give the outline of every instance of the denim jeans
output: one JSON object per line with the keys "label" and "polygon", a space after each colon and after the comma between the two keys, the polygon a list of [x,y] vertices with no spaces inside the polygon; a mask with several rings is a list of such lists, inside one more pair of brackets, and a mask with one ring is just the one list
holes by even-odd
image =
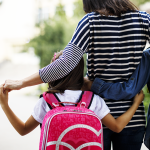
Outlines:
{"label": "denim jeans", "polygon": [[141,148],[142,142],[143,144],[143,139],[145,131],[145,127],[136,127],[132,128],[127,128],[123,129],[120,133],[116,133],[108,129],[104,129],[104,150],[111,150],[111,141],[112,143],[113,150],[140,150]]}
{"label": "denim jeans", "polygon": [[132,75],[127,82],[119,83],[120,82],[114,83],[108,83],[96,77],[92,85],[91,90],[92,91],[97,94],[108,99],[119,100],[125,99],[130,99],[134,97],[137,93],[139,93],[142,88],[147,84],[149,90],[150,92],[150,48],[149,48],[143,52],[142,58],[140,63]]}

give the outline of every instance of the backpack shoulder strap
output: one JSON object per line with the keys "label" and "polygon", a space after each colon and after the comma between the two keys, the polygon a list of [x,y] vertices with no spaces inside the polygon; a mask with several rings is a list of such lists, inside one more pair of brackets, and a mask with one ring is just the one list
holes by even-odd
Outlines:
{"label": "backpack shoulder strap", "polygon": [[82,97],[80,101],[77,106],[78,107],[83,107],[81,106],[83,103],[85,108],[89,108],[91,105],[93,99],[94,93],[90,91],[84,91],[84,94],[83,92]]}
{"label": "backpack shoulder strap", "polygon": [[[53,104],[58,104],[60,102],[60,101],[56,94],[52,93],[50,93],[44,92],[43,95],[44,100],[50,105],[48,106],[52,109],[57,107]],[[60,105],[64,106],[63,104]],[[59,105],[58,105],[58,106],[59,106]]]}

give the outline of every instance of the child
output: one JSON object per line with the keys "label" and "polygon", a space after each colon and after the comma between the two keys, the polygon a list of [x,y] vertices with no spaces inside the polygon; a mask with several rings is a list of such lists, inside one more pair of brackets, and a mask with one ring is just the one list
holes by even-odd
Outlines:
{"label": "child", "polygon": [[[32,114],[25,123],[20,120],[13,112],[9,106],[8,103],[8,90],[3,91],[4,89],[3,85],[1,85],[0,88],[0,104],[2,108],[8,119],[12,125],[20,135],[25,135],[27,134],[36,128],[43,120],[45,115],[50,109],[47,104],[41,97],[35,106]],[[81,95],[82,91],[80,90],[83,84],[84,78],[83,80],[83,75],[84,63],[83,58],[82,58],[77,66],[68,75],[63,78],[49,83],[49,88],[48,92],[51,92],[56,94],[56,95],[61,101],[66,102],[72,102],[76,103]],[[144,97],[143,91],[139,91],[141,92],[135,96],[132,106],[122,115],[115,119],[109,112],[110,112],[109,108],[108,108],[103,99],[98,96],[99,95],[94,95],[92,103],[89,109],[95,112],[101,120],[103,124],[113,131],[118,133],[119,132],[126,126],[131,119],[139,105],[140,105]],[[55,56],[57,57],[61,54],[59,53]]]}

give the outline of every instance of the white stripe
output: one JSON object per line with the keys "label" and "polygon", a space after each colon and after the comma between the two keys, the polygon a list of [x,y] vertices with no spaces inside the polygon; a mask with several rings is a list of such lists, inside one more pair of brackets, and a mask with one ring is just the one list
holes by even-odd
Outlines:
{"label": "white stripe", "polygon": [[[95,53],[93,52],[88,54],[88,56],[95,55],[95,56],[104,55],[108,55],[111,56],[116,55],[120,54],[118,55],[129,54],[140,54],[141,53],[142,55],[143,51],[129,51],[127,52],[120,52],[106,53]],[[93,48],[89,48],[91,49],[98,50],[102,50],[99,48],[97,49]],[[109,49],[112,50],[113,52],[113,49]],[[119,47],[119,49],[120,49],[120,48]]]}
{"label": "white stripe", "polygon": [[[85,22],[89,19],[88,18],[87,16],[80,24],[76,29],[75,32],[76,34],[76,32],[84,23]],[[82,20],[85,16],[81,19]]]}
{"label": "white stripe", "polygon": [[[125,113],[127,111],[117,111],[113,112],[109,112],[112,114],[121,113]],[[146,112],[141,110],[140,110],[136,110],[136,112]],[[109,106],[109,108],[110,108],[110,107]],[[123,107],[122,106],[122,108],[123,108]]]}
{"label": "white stripe", "polygon": [[[123,19],[119,20],[105,19],[102,20],[102,22],[110,22],[113,23],[111,22],[119,23],[124,21],[131,20],[131,17],[130,17]],[[93,20],[89,20],[89,22],[99,22],[100,19],[91,19]],[[133,19],[137,19],[140,20],[138,19],[142,17],[132,17],[132,21]],[[142,20],[148,21],[148,18],[142,18]],[[97,17],[96,15],[95,17]],[[136,22],[138,22],[137,20]]]}
{"label": "white stripe", "polygon": [[[137,59],[141,59],[143,57],[141,56],[137,56],[139,57],[134,57],[120,58],[95,58],[95,61],[100,60],[105,60],[109,61],[116,60],[124,60],[135,59],[133,60]],[[88,59],[88,61],[92,60],[93,59]]]}
{"label": "white stripe", "polygon": [[[90,31],[90,33],[121,33],[129,31],[135,31],[133,30],[138,31],[142,29],[140,28],[128,28],[130,29],[118,30],[99,30],[95,29],[94,31]],[[96,27],[99,27],[99,25],[90,25],[90,27],[94,27],[92,26]],[[147,29],[144,30],[148,32],[148,27]],[[119,26],[118,24],[117,28]],[[138,24],[139,24],[139,23],[138,22]],[[104,26],[104,25],[103,24],[103,26]],[[110,25],[109,26],[110,28]],[[111,26],[112,26],[112,25],[111,24]]]}
{"label": "white stripe", "polygon": [[117,101],[109,102],[105,101],[106,104],[114,104],[121,103],[125,103],[134,102],[132,101]]}
{"label": "white stripe", "polygon": [[141,120],[142,119],[138,120],[130,120],[130,122],[134,122],[141,121],[145,121],[145,119]]}
{"label": "white stripe", "polygon": [[[144,40],[140,39],[142,40],[134,39],[136,40],[131,40],[123,41],[119,41],[120,44],[124,43],[137,42],[145,42],[147,40]],[[115,41],[116,42],[112,41],[114,42],[108,41],[104,42],[98,42],[101,44],[113,44],[117,42]],[[96,36],[95,38],[94,36],[94,39],[100,38],[98,37],[100,36]],[[92,39],[93,37],[89,37]],[[144,43],[143,46],[145,46]],[[97,47],[96,49],[98,49]],[[95,48],[94,47],[94,49],[95,49]]]}
{"label": "white stripe", "polygon": [[[74,42],[76,41],[78,37],[81,33],[89,24],[86,24],[78,33],[76,36],[76,37],[73,41],[72,43],[76,43]],[[83,36],[83,35],[82,34],[82,36]]]}
{"label": "white stripe", "polygon": [[[136,125],[132,125],[128,126],[130,125],[125,126],[125,128],[136,127],[144,126],[145,128],[145,124],[140,124]],[[103,127],[103,129],[109,129],[107,127]]]}
{"label": "white stripe", "polygon": [[[142,58],[142,56],[134,57],[130,56],[132,57],[120,58],[105,58],[107,57],[103,58],[94,58],[96,59],[92,58],[88,58],[88,61],[90,61],[94,59],[95,63],[97,60],[101,60],[99,61],[104,60],[110,61],[113,60],[124,60],[135,59],[133,60],[137,59],[138,60]],[[101,63],[97,63],[96,65],[93,63],[91,64],[89,64],[89,66],[94,65],[94,66],[99,66],[99,64],[102,65]],[[139,62],[130,62],[132,63],[129,62],[127,63],[134,64],[139,64]],[[116,63],[112,63],[114,64],[121,65],[122,67],[122,63],[120,64]],[[113,64],[107,64],[106,65],[110,66]],[[104,62],[103,65],[105,64]],[[108,54],[107,56],[109,56]],[[126,62],[125,64],[127,64]],[[110,56],[111,56],[111,55],[110,54]]]}
{"label": "white stripe", "polygon": [[[105,76],[109,77],[113,76],[111,77],[116,76],[120,76],[121,74],[121,77],[117,77],[113,79],[122,79],[123,76],[131,75],[132,73],[133,72],[130,73],[126,73],[122,74],[124,73],[120,74],[101,74],[101,76]],[[112,78],[110,79],[104,79],[107,80],[112,80]],[[102,77],[101,79],[103,80]]]}
{"label": "white stripe", "polygon": [[[120,69],[115,69],[107,68],[109,69],[104,68],[100,68],[99,70],[99,68],[93,70],[97,71],[103,70],[106,71],[125,71],[130,69],[134,69],[135,71],[136,67],[128,67],[130,68]],[[88,71],[92,71],[93,69],[88,69]]]}
{"label": "white stripe", "polygon": [[[120,77],[113,78],[113,76],[111,77],[110,75],[110,79],[102,78],[101,79],[106,81],[110,81],[122,79],[122,80],[125,79],[123,80],[128,80],[128,78],[124,78],[122,77],[124,76]],[[133,73],[128,73],[130,74],[122,74],[125,75],[131,75]],[[103,75],[103,74],[102,73],[102,75]],[[106,75],[107,75],[107,74],[106,73]],[[120,74],[119,73],[119,75],[120,75]]]}
{"label": "white stripe", "polygon": [[81,48],[84,52],[87,51],[87,48],[89,44],[87,46],[85,49],[83,49],[86,43],[88,42],[89,38],[86,39],[88,40],[86,40]]}
{"label": "white stripe", "polygon": [[144,126],[146,125],[144,124],[137,124],[139,125],[134,125],[126,126],[125,128],[133,127]]}
{"label": "white stripe", "polygon": [[[136,12],[132,12],[121,14],[121,16],[128,16],[132,14],[133,15],[139,15],[139,14],[143,16],[146,16],[147,18],[147,14],[146,11],[140,11]],[[95,17],[99,16],[100,17],[102,16],[99,14],[93,14],[89,17],[93,16],[92,17],[96,16]],[[118,16],[113,15],[109,15],[110,18],[118,18]],[[130,18],[131,20],[131,17],[127,17]],[[143,14],[143,12],[144,12],[144,13]],[[145,15],[145,13],[146,13],[146,14]],[[133,17],[132,16],[132,18],[133,18]],[[138,18],[139,20],[139,17]],[[140,18],[141,18],[141,17],[140,16]]]}
{"label": "white stripe", "polygon": [[[83,39],[89,32],[89,30],[87,30],[87,31],[82,37],[78,43],[77,46],[79,46]],[[82,50],[85,44],[86,44],[89,39],[89,36],[85,42],[84,40],[84,43],[81,48]]]}
{"label": "white stripe", "polygon": [[[130,35],[125,35],[119,36],[119,39],[126,37],[133,38],[131,37],[139,36],[143,36],[144,37],[148,35],[142,34],[128,34]],[[117,38],[118,40],[118,36],[112,35],[114,36],[96,36],[99,38],[103,38],[101,39],[108,38]],[[97,33],[97,31],[94,31],[94,33]],[[93,38],[92,35],[91,37]],[[91,32],[91,31],[90,30],[90,32]],[[116,41],[115,40],[115,42],[116,42]]]}
{"label": "white stripe", "polygon": [[126,63],[120,63],[122,64],[114,63],[109,64],[105,63],[100,63],[95,64],[93,63],[87,65],[89,66],[93,66],[91,65],[98,66],[106,66],[104,65],[109,66],[116,66],[114,65],[120,66],[131,65],[132,64],[137,65],[141,62],[130,62]]}
{"label": "white stripe", "polygon": [[[132,45],[134,46],[129,46],[115,47],[111,47],[113,46],[107,47],[100,47],[96,48],[92,47],[88,49],[90,50],[94,50],[92,49],[97,50],[112,50],[113,51],[119,49],[117,50],[123,49],[134,48],[136,50],[136,48],[142,48],[142,50],[144,46],[138,45]],[[90,45],[92,45],[95,44],[93,45],[100,44],[102,43],[100,42],[93,42],[95,43],[90,43]],[[134,51],[134,53],[136,53],[143,52],[143,51]],[[104,54],[102,53],[97,53],[100,54]],[[112,56],[114,54],[113,52]],[[119,52],[122,53],[124,52]],[[132,50],[131,52],[133,52]],[[109,44],[109,43],[108,42],[108,44]]]}
{"label": "white stripe", "polygon": [[[139,117],[146,117],[143,115],[133,115],[134,118]],[[120,116],[114,116],[114,118],[118,118]]]}
{"label": "white stripe", "polygon": [[[96,50],[94,49],[98,50],[107,49],[111,50],[118,49],[131,48],[135,48],[140,47],[138,48],[142,47],[141,48],[145,46],[143,45],[144,46],[138,45],[134,45],[132,46],[126,46],[122,47],[124,46],[118,47],[111,47],[113,46],[105,47],[106,48],[102,47],[95,48],[93,47],[89,48],[89,49],[93,49]],[[95,43],[91,43],[88,45],[94,45],[92,44],[96,45],[97,44],[101,44],[101,42],[93,42]],[[109,44],[109,42],[106,43]],[[114,41],[114,43],[115,43],[115,42]]]}
{"label": "white stripe", "polygon": [[[90,27],[110,27],[108,28],[112,27],[111,28],[115,27],[115,28],[128,26],[133,25],[139,25],[139,22],[131,22],[133,23],[128,23],[121,25],[113,25],[107,24],[109,25],[104,24],[106,25],[101,24],[97,25],[93,24],[94,25],[90,25]],[[143,25],[147,25],[149,24],[143,23]],[[141,28],[137,29],[140,30],[140,29]],[[91,32],[92,32],[92,31],[91,30]]]}
{"label": "white stripe", "polygon": [[[124,105],[126,106],[121,106],[113,107],[109,107],[110,109],[114,109],[118,108],[123,109],[121,108],[131,107],[131,105]],[[115,103],[111,102],[113,103],[109,103],[113,105]],[[143,106],[138,106],[141,107],[143,108]],[[108,104],[107,102],[106,104]],[[130,100],[130,102],[131,102],[131,101]],[[133,102],[133,101],[132,100],[132,102]],[[121,101],[121,103],[122,103],[122,102]],[[126,102],[125,101],[125,103],[126,103]]]}

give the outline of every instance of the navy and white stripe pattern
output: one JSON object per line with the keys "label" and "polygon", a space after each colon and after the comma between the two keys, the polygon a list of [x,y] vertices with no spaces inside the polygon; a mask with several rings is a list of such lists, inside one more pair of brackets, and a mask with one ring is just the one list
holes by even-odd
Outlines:
{"label": "navy and white stripe pattern", "polygon": [[[121,17],[114,16],[110,16],[106,17],[94,12],[89,14],[85,15],[79,23],[76,29],[71,41],[65,49],[63,56],[52,64],[40,70],[40,74],[41,78],[44,82],[49,82],[61,78],[66,75],[77,65],[83,54],[83,53],[87,52],[88,54],[87,65],[88,71],[87,73],[90,79],[95,79],[93,78],[98,77],[106,81],[120,82],[127,81],[140,62],[142,56],[143,50],[145,46],[147,41],[150,41],[150,15],[145,12],[136,11],[138,12],[128,12],[121,15]],[[124,112],[131,106],[132,100],[125,101],[125,100],[116,102],[109,100],[105,100],[106,104],[110,107],[111,113],[114,117],[120,116]],[[127,127],[131,127],[136,126],[145,125],[144,109],[142,104],[137,111]]]}
{"label": "navy and white stripe pattern", "polygon": [[81,49],[74,44],[73,43],[69,43],[64,50],[63,55],[59,57],[60,58],[56,60],[56,61],[42,69],[41,69],[39,73],[40,73],[41,78],[45,83],[59,79],[65,76],[71,71],[73,70],[80,60],[82,58],[83,52]]}
{"label": "navy and white stripe pattern", "polygon": [[[115,117],[116,118],[118,117],[127,111],[131,106],[133,102],[133,99],[127,100],[113,101],[115,100],[108,100],[104,98],[105,101],[110,110],[111,115]],[[140,126],[145,126],[146,122],[145,121],[145,113],[143,103],[142,103],[136,111],[134,115],[131,120],[125,128]],[[108,128],[104,126],[103,128],[106,129],[104,128]]]}
{"label": "navy and white stripe pattern", "polygon": [[150,21],[150,17],[145,13],[135,12],[131,12],[133,13],[127,12],[129,13],[124,14],[120,17],[111,16],[107,17],[105,16],[101,16],[97,13],[93,13],[89,15],[90,21],[89,20],[90,34],[90,39],[88,49],[88,76],[92,79],[98,77],[106,81],[111,81],[120,82],[128,80],[128,79],[136,68],[139,63],[142,56],[143,50],[150,35],[149,28]]}

